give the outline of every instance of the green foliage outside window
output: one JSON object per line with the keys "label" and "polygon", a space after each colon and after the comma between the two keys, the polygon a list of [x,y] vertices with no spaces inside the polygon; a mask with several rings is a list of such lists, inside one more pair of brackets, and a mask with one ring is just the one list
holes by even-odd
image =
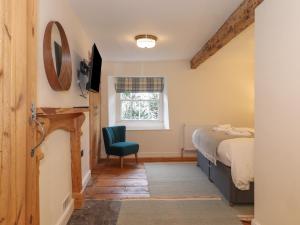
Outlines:
{"label": "green foliage outside window", "polygon": [[121,93],[120,95],[121,107],[121,120],[159,120],[160,104],[160,93]]}

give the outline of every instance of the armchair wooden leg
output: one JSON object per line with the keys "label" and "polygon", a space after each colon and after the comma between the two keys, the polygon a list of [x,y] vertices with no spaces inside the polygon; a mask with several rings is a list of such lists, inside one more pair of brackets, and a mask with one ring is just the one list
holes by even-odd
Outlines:
{"label": "armchair wooden leg", "polygon": [[136,152],[135,155],[136,164],[138,164],[138,154]]}
{"label": "armchair wooden leg", "polygon": [[123,168],[123,163],[124,159],[123,161],[123,156],[121,156],[120,159],[120,167]]}
{"label": "armchair wooden leg", "polygon": [[107,154],[107,163],[109,160],[110,156]]}

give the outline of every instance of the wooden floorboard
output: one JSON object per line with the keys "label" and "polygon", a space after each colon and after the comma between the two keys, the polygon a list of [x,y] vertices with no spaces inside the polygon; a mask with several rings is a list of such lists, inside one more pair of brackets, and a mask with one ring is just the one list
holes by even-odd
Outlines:
{"label": "wooden floorboard", "polygon": [[150,194],[149,193],[145,194],[139,193],[138,194],[132,193],[113,193],[97,194],[93,193],[91,194],[87,193],[86,195],[85,193],[85,199],[92,200],[116,200],[133,199],[143,199],[147,198],[147,200],[150,196]]}
{"label": "wooden floorboard", "polygon": [[130,179],[147,179],[147,178],[146,174],[142,173],[131,173],[117,174],[109,173],[107,174],[99,174],[97,175],[97,179],[123,179],[121,178],[127,179],[125,178]]}
{"label": "wooden floorboard", "polygon": [[148,182],[147,179],[135,179],[125,178],[122,178],[118,179],[98,179],[94,182],[94,186],[99,187],[135,187],[144,186],[148,186]]}
{"label": "wooden floorboard", "polygon": [[146,186],[144,187],[96,187],[90,188],[90,189],[86,191],[86,193],[91,194],[120,194],[124,193],[133,194],[148,194],[149,192],[148,187]]}
{"label": "wooden floorboard", "polygon": [[129,198],[137,199],[141,198],[142,199],[150,197],[147,178],[145,169],[143,163],[136,163],[131,161],[127,162],[125,160],[124,168],[120,168],[118,160],[104,160],[98,167],[92,171],[92,178],[85,191],[85,199],[110,199],[114,200],[125,199],[131,199]]}

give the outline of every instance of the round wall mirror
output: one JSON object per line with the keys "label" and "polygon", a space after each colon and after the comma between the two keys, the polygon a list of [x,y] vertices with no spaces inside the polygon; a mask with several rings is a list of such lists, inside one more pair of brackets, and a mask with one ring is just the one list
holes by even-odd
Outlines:
{"label": "round wall mirror", "polygon": [[72,79],[72,71],[71,58],[70,51],[66,35],[62,26],[59,22],[55,21],[50,21],[47,26],[44,35],[43,50],[44,66],[48,81],[53,90],[60,91],[64,91],[69,89],[71,85]]}

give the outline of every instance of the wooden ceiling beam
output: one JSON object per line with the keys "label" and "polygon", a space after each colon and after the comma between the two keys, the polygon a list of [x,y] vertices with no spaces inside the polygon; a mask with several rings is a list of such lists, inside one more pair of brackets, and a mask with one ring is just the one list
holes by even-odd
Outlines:
{"label": "wooden ceiling beam", "polygon": [[221,27],[214,35],[201,49],[191,60],[191,69],[195,69],[201,64],[223,47],[244,30],[254,22],[255,16],[255,8],[264,0],[244,0],[241,4],[225,22]]}

